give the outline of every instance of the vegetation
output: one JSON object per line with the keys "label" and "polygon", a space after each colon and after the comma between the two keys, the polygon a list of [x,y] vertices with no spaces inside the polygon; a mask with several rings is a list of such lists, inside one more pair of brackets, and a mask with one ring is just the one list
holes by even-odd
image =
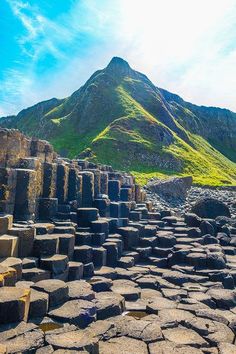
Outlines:
{"label": "vegetation", "polygon": [[94,73],[85,85],[69,97],[62,100],[52,99],[20,112],[17,116],[2,118],[0,122],[2,126],[18,128],[27,134],[49,140],[58,152],[65,156],[73,158],[80,156],[111,165],[115,168],[130,171],[135,175],[139,183],[145,184],[150,177],[164,178],[175,175],[179,176],[192,175],[195,183],[201,185],[236,185],[236,148],[236,115],[229,111],[216,108],[199,107],[185,102],[179,97],[164,90],[156,88],[144,75],[132,70],[126,62],[118,58],[114,58],[106,69]]}

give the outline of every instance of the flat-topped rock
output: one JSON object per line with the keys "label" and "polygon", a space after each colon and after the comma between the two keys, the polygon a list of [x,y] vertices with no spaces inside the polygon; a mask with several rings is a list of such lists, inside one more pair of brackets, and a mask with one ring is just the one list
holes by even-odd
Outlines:
{"label": "flat-topped rock", "polygon": [[97,310],[97,319],[105,319],[113,316],[120,315],[123,311],[125,307],[125,303],[124,299],[125,298],[120,295],[112,292],[98,292],[100,293],[96,293],[94,302],[96,306]]}
{"label": "flat-topped rock", "polygon": [[89,301],[93,300],[95,297],[94,290],[93,292],[92,287],[90,284],[83,280],[76,280],[74,281],[68,282],[66,283],[68,287],[69,293],[69,297],[71,300],[74,299],[88,300]]}
{"label": "flat-topped rock", "polygon": [[118,338],[113,338],[107,341],[100,341],[99,344],[99,354],[120,354],[118,353],[126,354],[130,354],[130,353],[131,347],[134,354],[148,354],[148,349],[146,344],[140,340],[130,338],[126,337],[120,337]]}
{"label": "flat-topped rock", "polygon": [[84,350],[89,353],[95,354],[99,354],[98,347],[98,338],[94,337],[89,330],[77,330],[69,332],[65,333],[55,334],[50,334],[46,335],[46,344],[47,342],[50,346],[51,344],[54,349],[75,350],[80,352]]}
{"label": "flat-topped rock", "polygon": [[58,305],[68,300],[68,287],[65,282],[55,279],[46,279],[48,280],[43,280],[38,282],[31,286],[36,290],[41,291],[47,293],[49,296],[49,307],[53,307]]}
{"label": "flat-topped rock", "polygon": [[169,341],[179,345],[189,345],[197,348],[206,347],[208,346],[207,342],[196,332],[190,329],[180,328],[175,328],[171,329],[168,329],[163,331],[164,338]]}
{"label": "flat-topped rock", "polygon": [[81,328],[85,328],[89,323],[93,322],[96,318],[96,305],[92,302],[84,300],[70,300],[72,301],[68,301],[59,307],[49,312],[49,316],[54,319],[60,322],[64,322],[66,323],[73,324]]}

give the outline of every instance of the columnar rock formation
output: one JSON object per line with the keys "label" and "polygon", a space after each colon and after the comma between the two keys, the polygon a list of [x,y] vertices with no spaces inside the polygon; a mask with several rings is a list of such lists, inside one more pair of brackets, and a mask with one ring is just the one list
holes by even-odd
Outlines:
{"label": "columnar rock formation", "polygon": [[3,148],[0,161],[0,205],[1,209],[0,222],[0,353],[60,353],[75,352],[108,354],[113,353],[159,354],[236,353],[235,338],[236,309],[235,274],[236,255],[235,251],[236,227],[228,217],[212,219],[202,218],[194,214],[186,214],[181,218],[174,216],[171,210],[154,210],[151,202],[145,200],[145,193],[135,182],[134,178],[130,175],[115,171],[110,166],[96,165],[84,160],[71,160],[59,158],[47,142],[28,139],[17,131],[1,130],[0,144]]}

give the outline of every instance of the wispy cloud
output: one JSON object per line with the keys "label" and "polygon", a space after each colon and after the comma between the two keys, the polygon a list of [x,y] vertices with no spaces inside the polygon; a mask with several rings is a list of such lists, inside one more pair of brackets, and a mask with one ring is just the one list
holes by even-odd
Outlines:
{"label": "wispy cloud", "polygon": [[106,65],[113,55],[118,55],[127,59],[134,68],[147,74],[156,85],[177,93],[187,100],[199,104],[224,106],[236,110],[236,96],[235,92],[236,76],[235,60],[236,56],[236,4],[234,0],[192,0],[144,0],[72,0],[66,12],[60,13],[56,16],[48,16],[43,10],[43,4],[24,0],[7,0],[14,16],[22,25],[22,31],[16,36],[22,55],[17,65],[10,65],[0,85],[2,89],[0,113],[15,113],[20,109],[53,96],[64,97],[80,87],[92,72]]}

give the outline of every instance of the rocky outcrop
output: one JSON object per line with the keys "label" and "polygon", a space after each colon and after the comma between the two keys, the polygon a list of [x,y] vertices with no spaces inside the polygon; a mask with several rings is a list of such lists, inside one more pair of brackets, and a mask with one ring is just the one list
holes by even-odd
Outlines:
{"label": "rocky outcrop", "polygon": [[186,177],[176,177],[170,178],[163,180],[154,179],[148,182],[147,184],[147,188],[151,191],[159,195],[164,197],[177,198],[183,199],[186,198],[187,192],[190,187],[191,187],[192,183],[192,179],[191,175]]}
{"label": "rocky outcrop", "polygon": [[[41,155],[27,165],[16,162],[18,168],[10,167],[19,177],[20,185],[16,179],[15,199],[5,200],[7,206],[13,206],[14,215],[0,214],[0,351],[4,353],[63,353],[67,352],[108,353],[166,353],[235,353],[236,294],[235,289],[235,246],[236,233],[235,222],[228,218],[204,219],[192,213],[180,217],[171,210],[154,209],[151,201],[146,201],[144,191],[136,184],[133,176],[114,170],[109,166],[94,164],[85,160],[70,160],[56,157],[48,163]],[[23,161],[32,161],[32,155],[24,157]]]}

